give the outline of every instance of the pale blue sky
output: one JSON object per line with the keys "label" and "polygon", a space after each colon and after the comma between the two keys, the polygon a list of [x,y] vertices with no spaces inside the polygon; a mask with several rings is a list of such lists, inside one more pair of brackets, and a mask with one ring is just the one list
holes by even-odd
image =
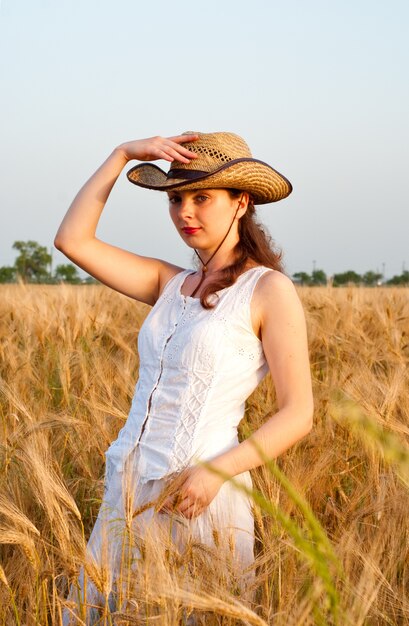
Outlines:
{"label": "pale blue sky", "polygon": [[[359,272],[385,267],[387,277],[409,268],[409,215],[406,183],[409,151],[409,3],[405,0],[310,0],[197,1],[77,0],[2,0],[0,7],[1,218],[0,266],[14,261],[13,241],[32,239],[51,247],[58,224],[78,189],[119,142],[157,134],[172,135],[187,130],[237,132],[247,140],[255,157],[268,162],[291,180],[295,189],[288,199],[259,209],[259,215],[284,251],[287,271],[312,270],[313,262],[329,274],[352,268]],[[112,192],[100,224],[99,237],[128,249],[190,267],[190,253],[170,223],[164,194],[139,189],[128,182],[124,171]],[[55,251],[54,263],[64,262],[64,257]]]}

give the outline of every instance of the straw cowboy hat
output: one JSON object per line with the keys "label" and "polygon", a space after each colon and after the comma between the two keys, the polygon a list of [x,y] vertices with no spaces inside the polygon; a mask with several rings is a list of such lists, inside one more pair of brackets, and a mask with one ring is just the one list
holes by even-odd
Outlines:
{"label": "straw cowboy hat", "polygon": [[[224,132],[214,133],[194,133],[199,135],[199,139],[184,143],[184,147],[198,154],[198,158],[194,159],[188,163],[172,162],[170,169],[167,173],[153,163],[144,163],[136,165],[126,173],[129,181],[139,186],[151,189],[164,191],[171,190],[190,190],[210,188],[232,188],[249,192],[253,198],[255,204],[263,204],[278,201],[288,196],[292,190],[292,185],[286,178],[266,163],[253,158],[248,146],[242,138],[235,134]],[[193,134],[191,131],[183,134]]]}

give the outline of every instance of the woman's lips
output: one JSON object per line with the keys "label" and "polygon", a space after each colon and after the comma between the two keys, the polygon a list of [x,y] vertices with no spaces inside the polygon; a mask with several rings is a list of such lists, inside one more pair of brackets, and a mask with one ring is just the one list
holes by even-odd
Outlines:
{"label": "woman's lips", "polygon": [[184,227],[182,229],[185,234],[192,235],[199,231],[200,229],[199,227],[195,228],[191,227]]}

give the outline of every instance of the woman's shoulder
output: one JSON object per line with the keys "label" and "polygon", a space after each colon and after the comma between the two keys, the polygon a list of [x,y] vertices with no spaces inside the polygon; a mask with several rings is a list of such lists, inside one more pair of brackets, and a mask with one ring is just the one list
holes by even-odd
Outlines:
{"label": "woman's shoulder", "polygon": [[[281,271],[266,267],[265,269],[270,271],[264,271],[258,281],[257,290],[265,294],[273,289],[276,290],[286,290],[295,291],[295,286],[292,280],[285,274]],[[265,267],[263,266],[257,266],[260,267]]]}
{"label": "woman's shoulder", "polygon": [[280,271],[266,266],[254,264],[250,269],[254,269],[255,281],[253,281],[251,300],[251,320],[254,333],[261,339],[261,329],[267,323],[280,324],[285,320],[286,316],[290,315],[292,310],[302,307],[294,285],[290,278]]}
{"label": "woman's shoulder", "polygon": [[267,293],[271,293],[271,290],[288,290],[295,291],[295,286],[292,280],[282,272],[278,270],[274,270],[273,268],[259,264],[254,263],[245,267],[244,273],[250,270],[260,270],[260,275],[258,276],[255,291],[265,296]]}
{"label": "woman's shoulder", "polygon": [[268,313],[269,318],[282,307],[287,309],[294,307],[298,308],[301,304],[296,288],[292,280],[282,272],[277,270],[271,270],[263,272],[258,280],[254,290],[252,306],[254,310],[258,312],[258,317],[263,318]]}

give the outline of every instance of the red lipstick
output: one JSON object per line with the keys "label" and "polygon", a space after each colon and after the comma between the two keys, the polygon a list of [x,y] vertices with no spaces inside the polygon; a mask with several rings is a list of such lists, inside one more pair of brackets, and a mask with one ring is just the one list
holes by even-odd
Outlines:
{"label": "red lipstick", "polygon": [[199,231],[200,230],[199,226],[198,228],[190,227],[183,227],[182,229],[185,234],[192,235]]}

